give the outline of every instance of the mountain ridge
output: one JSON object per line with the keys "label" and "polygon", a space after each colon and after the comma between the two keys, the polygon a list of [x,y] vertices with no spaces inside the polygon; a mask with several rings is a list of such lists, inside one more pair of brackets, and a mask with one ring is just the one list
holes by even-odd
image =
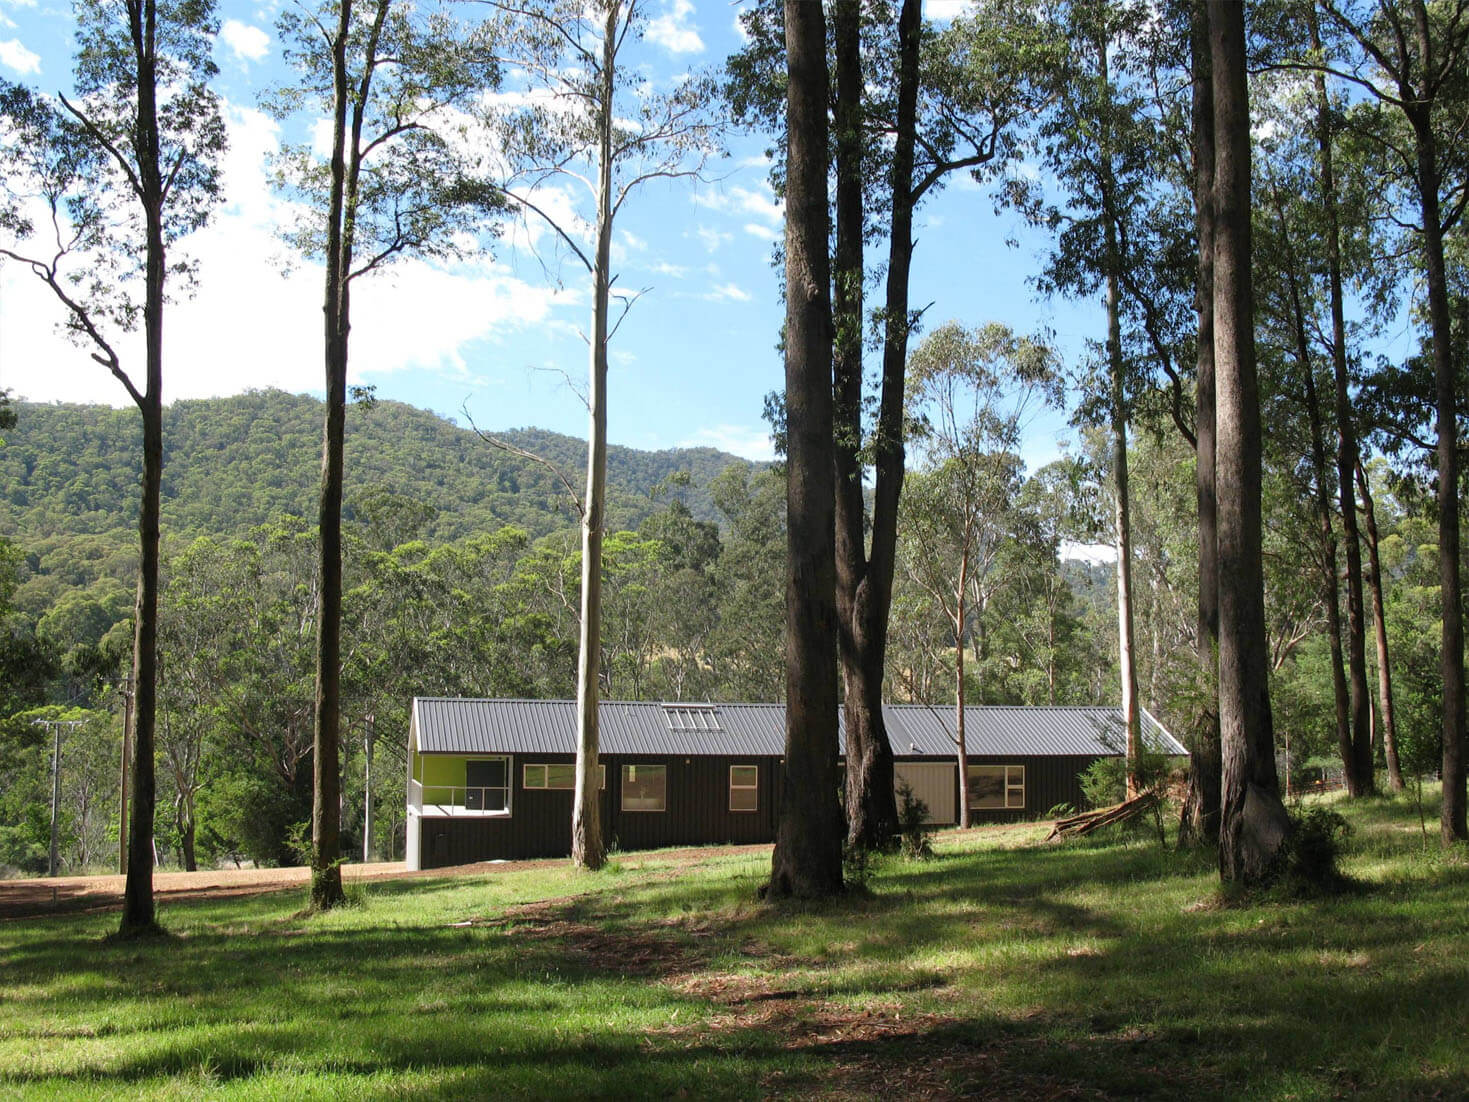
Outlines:
{"label": "mountain ridge", "polygon": [[[378,399],[349,409],[347,436],[348,520],[369,493],[418,507],[421,537],[445,541],[514,523],[536,537],[576,524],[576,509],[558,478],[541,464],[495,448],[443,416],[399,402]],[[311,397],[267,388],[225,398],[179,400],[166,408],[163,521],[169,536],[234,535],[284,515],[315,517],[323,402]],[[110,533],[136,525],[140,427],[134,410],[99,405],[15,403],[17,422],[0,448],[0,533],[19,543]],[[671,475],[687,470],[691,484],[674,490],[699,519],[718,520],[707,484],[729,465],[759,465],[713,448],[671,448],[652,452],[613,445],[608,454],[608,529],[632,528],[659,506],[653,491]],[[586,442],[532,426],[494,434],[554,464],[580,489]]]}

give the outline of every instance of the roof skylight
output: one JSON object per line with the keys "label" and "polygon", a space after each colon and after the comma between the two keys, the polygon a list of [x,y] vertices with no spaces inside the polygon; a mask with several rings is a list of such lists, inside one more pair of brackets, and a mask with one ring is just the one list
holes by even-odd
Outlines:
{"label": "roof skylight", "polygon": [[668,729],[676,731],[691,731],[718,732],[722,731],[717,709],[711,706],[703,706],[672,704],[663,704],[665,720]]}

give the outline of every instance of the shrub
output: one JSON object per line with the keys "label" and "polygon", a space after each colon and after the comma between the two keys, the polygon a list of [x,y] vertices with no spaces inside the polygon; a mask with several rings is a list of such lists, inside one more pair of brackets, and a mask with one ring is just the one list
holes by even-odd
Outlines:
{"label": "shrub", "polygon": [[1290,812],[1291,829],[1280,855],[1280,875],[1287,888],[1297,891],[1339,891],[1350,882],[1339,870],[1339,861],[1351,832],[1351,826],[1343,816],[1327,807],[1315,806]]}
{"label": "shrub", "polygon": [[933,855],[931,840],[932,828],[927,822],[930,810],[926,802],[916,796],[910,784],[905,780],[896,788],[900,838],[900,849],[903,855],[911,859],[927,859]]}
{"label": "shrub", "polygon": [[1104,757],[1098,759],[1081,774],[1079,779],[1086,802],[1092,809],[1107,807],[1119,802],[1125,797],[1126,767],[1125,759],[1118,757]]}
{"label": "shrub", "polygon": [[[1106,807],[1122,802],[1126,796],[1127,763],[1124,755],[1099,758],[1079,777],[1084,797],[1092,809]],[[1161,798],[1165,795],[1171,763],[1165,755],[1143,749],[1139,764],[1139,791],[1155,791]]]}
{"label": "shrub", "polygon": [[869,878],[878,869],[881,855],[861,847],[844,844],[843,851],[843,879],[848,890],[866,892]]}

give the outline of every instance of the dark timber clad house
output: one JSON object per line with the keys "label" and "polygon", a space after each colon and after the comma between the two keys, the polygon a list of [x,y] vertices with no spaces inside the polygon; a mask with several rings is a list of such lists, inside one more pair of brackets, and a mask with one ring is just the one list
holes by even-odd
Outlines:
{"label": "dark timber clad house", "polygon": [[[436,867],[484,860],[568,856],[577,722],[575,701],[490,700],[415,698],[410,722],[407,798],[407,867]],[[706,704],[603,701],[599,710],[603,837],[625,851],[672,845],[770,842],[775,835],[785,731],[784,706],[772,704]],[[1061,803],[1081,805],[1079,775],[1100,757],[1121,755],[1124,744],[1120,710],[1106,707],[985,707],[965,709],[972,822],[1037,819]],[[899,775],[929,805],[931,821],[940,826],[957,822],[958,791],[954,708],[887,704],[883,710]],[[1187,751],[1145,711],[1144,744],[1152,751],[1181,756]]]}

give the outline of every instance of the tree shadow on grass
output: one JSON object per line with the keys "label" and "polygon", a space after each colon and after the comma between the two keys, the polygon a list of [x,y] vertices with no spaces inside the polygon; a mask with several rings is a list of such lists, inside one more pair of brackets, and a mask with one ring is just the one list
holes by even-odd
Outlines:
{"label": "tree shadow on grass", "polygon": [[[287,1093],[304,1082],[355,1096],[429,1098],[500,1093],[524,1097],[673,1095],[688,1089],[710,1098],[823,1093],[838,1096],[1225,1097],[1288,1079],[1307,1095],[1351,1092],[1397,1098],[1408,1084],[1453,1097],[1465,1085],[1460,1035],[1469,983],[1463,962],[1430,971],[1416,965],[1394,894],[1224,912],[1136,915],[1122,903],[1084,905],[1069,894],[1109,881],[1146,894],[1184,875],[1146,847],[1069,848],[950,856],[928,865],[888,869],[874,893],[787,915],[742,899],[739,885],[668,880],[598,884],[592,891],[531,905],[486,901],[460,925],[391,926],[396,905],[447,888],[439,883],[374,885],[364,911],[371,924],[339,929],[251,904],[251,923],[211,928],[203,916],[234,916],[234,906],[180,911],[193,925],[167,946],[107,946],[80,938],[27,938],[7,954],[12,1044],[75,1043],[68,1063],[0,1073],[0,1083],[55,1088],[78,1082],[141,1089],[156,1082],[246,1083]],[[915,955],[996,937],[1042,948],[1019,958],[962,959],[940,970],[913,968]],[[1451,880],[1412,891],[1432,930],[1464,920],[1463,883]],[[812,942],[834,947],[826,960],[771,949],[789,922],[810,924]],[[973,992],[987,983],[1009,993],[986,1010]]]}

